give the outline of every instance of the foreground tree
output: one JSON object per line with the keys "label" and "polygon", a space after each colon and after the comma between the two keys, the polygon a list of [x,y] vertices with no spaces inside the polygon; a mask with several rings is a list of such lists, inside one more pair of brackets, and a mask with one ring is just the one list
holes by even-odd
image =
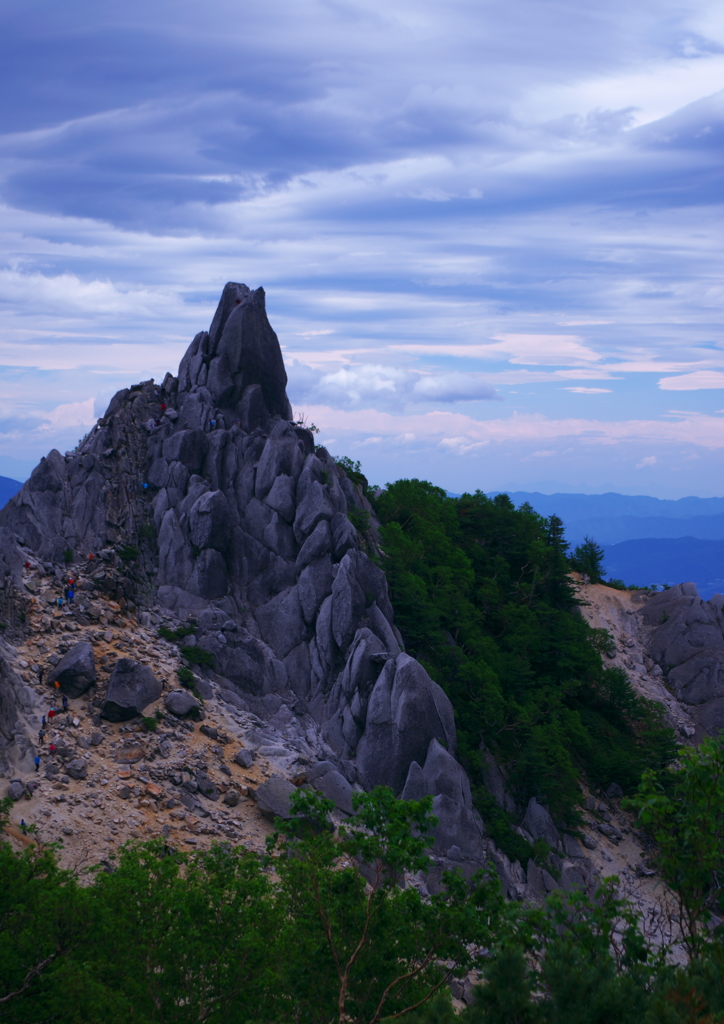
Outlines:
{"label": "foreground tree", "polygon": [[282,960],[289,1002],[288,1018],[297,1022],[375,1024],[382,1019],[396,1019],[426,1003],[456,975],[464,974],[481,959],[484,948],[500,930],[504,907],[497,878],[476,877],[470,884],[460,874],[445,873],[440,891],[425,899],[413,884],[403,887],[404,877],[431,867],[426,852],[435,819],[430,815],[431,797],[418,802],[396,800],[389,789],[382,787],[354,798],[356,815],[334,835],[328,820],[334,804],[312,793],[300,792],[292,798],[296,818],[281,825],[281,834],[270,843],[288,917],[293,922]]}

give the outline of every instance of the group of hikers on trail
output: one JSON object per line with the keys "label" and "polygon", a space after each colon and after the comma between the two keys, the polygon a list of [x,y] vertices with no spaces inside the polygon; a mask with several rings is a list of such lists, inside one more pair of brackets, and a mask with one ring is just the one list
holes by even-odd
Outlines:
{"label": "group of hikers on trail", "polygon": [[[41,727],[38,734],[39,745],[42,749],[44,746],[47,729],[54,724],[54,718],[62,712],[66,714],[69,712],[69,699],[64,693],[61,698],[61,707],[51,707],[46,715],[42,716]],[[48,746],[48,752],[52,757],[56,752],[57,748],[55,743],[51,742]],[[36,773],[40,768],[40,763],[41,759],[38,753],[34,759]],[[55,688],[59,689],[60,683],[56,680],[54,684]]]}

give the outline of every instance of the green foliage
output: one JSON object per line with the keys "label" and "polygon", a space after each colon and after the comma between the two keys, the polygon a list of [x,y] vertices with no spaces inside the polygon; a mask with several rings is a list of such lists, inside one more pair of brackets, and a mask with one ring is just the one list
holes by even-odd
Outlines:
{"label": "green foliage", "polygon": [[570,565],[573,570],[588,577],[591,583],[603,583],[603,560],[605,556],[604,549],[591,538],[586,536],[582,544],[578,545],[570,557]]}
{"label": "green foliage", "polygon": [[150,732],[154,732],[157,730],[158,722],[157,717],[147,716],[142,719],[143,724],[146,730]]}
{"label": "green foliage", "polygon": [[193,672],[185,666],[181,666],[178,670],[178,678],[180,683],[186,688],[193,689],[196,684],[196,678]]}
{"label": "green foliage", "polygon": [[355,461],[347,456],[335,457],[334,458],[335,463],[342,468],[353,483],[362,487],[363,493],[366,493],[368,486],[368,481],[365,475],[362,473],[360,461]]}
{"label": "green foliage", "polygon": [[137,546],[132,544],[127,544],[122,547],[118,553],[121,559],[126,562],[130,562],[135,560],[139,557],[140,552]]}
{"label": "green foliage", "polygon": [[694,953],[705,937],[703,931],[711,907],[724,912],[724,739],[707,738],[697,748],[681,748],[678,766],[663,772],[646,771],[636,796],[627,803],[635,809],[656,843],[656,861],[662,876],[677,895],[684,940],[690,953]]}
{"label": "green foliage", "polygon": [[450,978],[477,963],[483,946],[491,941],[504,906],[497,879],[476,878],[471,886],[458,874],[446,873],[442,890],[425,901],[413,886],[403,889],[396,884],[403,871],[423,870],[428,864],[426,849],[429,844],[431,798],[416,802],[397,801],[389,790],[382,787],[354,798],[357,814],[337,835],[323,825],[334,804],[313,793],[300,792],[292,798],[296,816],[290,823],[278,823],[283,835],[272,838],[270,849],[279,851],[274,864],[287,917],[295,922],[294,945],[283,957],[281,983],[292,995],[286,1019],[302,1022],[337,1020],[370,1024],[420,1006],[440,990]]}
{"label": "green foliage", "polygon": [[348,509],[347,515],[350,521],[357,531],[364,533],[369,529],[370,523],[370,513],[366,510],[353,506]]}
{"label": "green foliage", "polygon": [[320,433],[320,429],[312,422],[307,420],[306,414],[301,413],[295,421],[295,425],[302,427],[308,430],[313,434],[316,435]]}
{"label": "green foliage", "polygon": [[610,642],[575,613],[575,589],[570,577],[563,525],[557,517],[542,518],[528,504],[516,509],[506,494],[490,499],[480,492],[451,500],[441,489],[420,480],[400,480],[374,499],[382,527],[383,562],[399,627],[409,652],[420,659],[451,699],[455,710],[460,756],[471,776],[479,809],[505,850],[531,856],[528,845],[503,836],[510,823],[502,812],[492,812],[483,795],[481,740],[506,767],[510,783],[522,803],[536,795],[562,820],[575,824],[580,796],[579,777],[584,772],[592,785],[603,787],[615,781],[630,792],[646,768],[660,768],[675,752],[672,735],[665,727],[656,706],[637,697],[623,672],[604,669],[600,653]]}
{"label": "green foliage", "polygon": [[[696,939],[687,965],[675,967],[666,948],[649,945],[636,909],[616,895],[618,879],[606,879],[592,898],[580,891],[553,893],[541,907],[504,902],[495,875],[465,881],[459,873],[445,873],[440,891],[423,899],[414,885],[398,886],[400,875],[428,869],[432,799],[404,803],[383,788],[354,797],[357,813],[335,832],[328,818],[334,804],[312,791],[299,791],[292,799],[294,814],[267,843],[267,857],[227,844],[185,854],[158,840],[124,846],[113,865],[97,866],[80,879],[59,867],[55,847],[14,852],[8,842],[0,842],[0,1019],[11,1024],[127,1024],[370,1024],[404,1018],[411,1024],[705,1024],[722,1024],[724,1009],[724,943],[717,933]],[[693,794],[706,808],[711,800],[720,808],[721,751],[711,748],[697,761],[683,765],[672,798]],[[472,973],[480,979],[472,1005],[455,1016],[448,983]],[[667,810],[660,820],[660,846],[686,838]],[[0,800],[0,822],[12,802]],[[651,807],[646,781],[640,798]]]}
{"label": "green foliage", "polygon": [[159,627],[158,632],[159,637],[171,642],[175,642],[195,633],[196,626],[188,625],[178,627],[176,630],[172,630],[164,626]]}
{"label": "green foliage", "polygon": [[155,526],[152,522],[141,524],[139,531],[140,536],[145,539],[156,539],[157,533]]}
{"label": "green foliage", "polygon": [[196,646],[194,647],[181,647],[180,652],[183,657],[192,664],[205,665],[213,667],[215,663],[215,656],[210,652],[202,648]]}
{"label": "green foliage", "polygon": [[66,548],[64,551],[63,559],[66,564],[71,564],[74,559],[74,551],[70,548]]}

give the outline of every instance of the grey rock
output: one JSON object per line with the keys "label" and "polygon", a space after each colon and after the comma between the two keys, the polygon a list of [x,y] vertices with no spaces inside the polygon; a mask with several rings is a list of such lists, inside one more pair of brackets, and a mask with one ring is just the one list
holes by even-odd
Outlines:
{"label": "grey rock", "polygon": [[572,858],[583,858],[585,855],[578,842],[574,837],[567,834],[563,834],[562,839],[564,852],[567,857]]}
{"label": "grey rock", "polygon": [[223,800],[224,804],[230,807],[234,807],[238,805],[240,797],[239,792],[233,789],[229,789],[225,794]]}
{"label": "grey rock", "polygon": [[436,739],[450,751],[455,750],[455,735],[453,711],[449,700],[438,685],[432,681],[420,664],[406,654],[400,654],[397,659],[386,663],[374,687],[369,700],[365,730],[357,750],[357,766],[360,778],[367,789],[385,783],[399,794],[404,787],[410,765],[414,761],[424,764],[431,740]]}
{"label": "grey rock", "polygon": [[65,654],[57,664],[53,673],[53,678],[59,682],[61,691],[72,699],[80,696],[96,683],[97,677],[92,645],[88,642],[83,641],[76,644]]}
{"label": "grey rock", "polygon": [[13,780],[10,783],[7,789],[7,796],[16,802],[21,799],[25,792],[25,785],[21,781]]}
{"label": "grey rock", "polygon": [[198,549],[213,548],[223,552],[227,544],[229,537],[229,509],[227,501],[222,491],[212,491],[204,494],[196,500],[189,513],[189,521],[191,540]]}
{"label": "grey rock", "polygon": [[164,704],[167,711],[177,717],[184,717],[194,710],[200,708],[200,702],[187,690],[175,690],[168,694],[164,700]]}
{"label": "grey rock", "polygon": [[109,680],[106,698],[101,711],[101,716],[112,722],[126,721],[141,714],[146,707],[160,697],[163,688],[150,668],[130,659],[120,659],[116,664]]}
{"label": "grey rock", "polygon": [[264,499],[265,503],[283,517],[287,523],[293,523],[296,514],[295,491],[295,481],[289,476],[281,474],[275,479]]}
{"label": "grey rock", "polygon": [[317,525],[314,530],[301,547],[296,562],[296,567],[300,571],[310,564],[323,556],[331,553],[332,543],[328,520],[322,520]]}
{"label": "grey rock", "polygon": [[561,838],[555,826],[549,813],[537,802],[535,798],[531,798],[522,821],[522,827],[532,836],[534,840],[541,839],[545,840],[553,850],[561,848]]}
{"label": "grey rock", "polygon": [[70,761],[66,766],[66,771],[70,778],[77,780],[84,780],[87,776],[87,765],[84,759],[78,758]]}
{"label": "grey rock", "polygon": [[320,762],[307,771],[307,781],[327,798],[333,801],[338,808],[348,814],[353,814],[353,806],[352,802],[353,790],[346,778],[329,762]]}
{"label": "grey rock", "polygon": [[277,817],[284,819],[292,818],[290,800],[291,796],[295,791],[295,787],[286,780],[280,777],[272,777],[260,785],[256,791],[256,800],[259,809],[264,816],[272,820]]}
{"label": "grey rock", "polygon": [[91,733],[90,741],[92,746],[98,746],[102,743],[104,738],[102,732],[95,731]]}
{"label": "grey rock", "polygon": [[234,759],[235,763],[246,769],[251,768],[253,763],[255,754],[250,750],[242,748],[237,753]]}
{"label": "grey rock", "polygon": [[606,794],[609,799],[619,799],[623,798],[624,794],[622,788],[615,782],[610,784],[606,790]]}

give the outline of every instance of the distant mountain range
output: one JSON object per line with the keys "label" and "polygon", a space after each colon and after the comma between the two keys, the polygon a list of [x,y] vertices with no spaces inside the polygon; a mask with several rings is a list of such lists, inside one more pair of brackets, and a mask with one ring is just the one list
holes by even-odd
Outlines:
{"label": "distant mountain range", "polygon": [[724,498],[687,497],[677,500],[667,500],[646,496],[629,496],[611,492],[600,495],[561,493],[547,495],[534,492],[507,492],[517,507],[526,501],[541,515],[557,514],[565,522],[567,539],[573,548],[589,535],[606,549],[605,565],[608,578],[622,579],[627,585],[669,584],[695,581],[702,597],[708,598],[717,592],[724,592]]}
{"label": "distant mountain range", "polygon": [[4,507],[7,502],[21,489],[22,483],[16,480],[6,477],[0,476],[0,508]]}

